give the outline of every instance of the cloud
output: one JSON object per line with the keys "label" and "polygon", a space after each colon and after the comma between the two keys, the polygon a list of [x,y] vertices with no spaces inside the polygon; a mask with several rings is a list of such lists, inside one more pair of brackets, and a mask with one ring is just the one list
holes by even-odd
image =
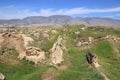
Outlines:
{"label": "cloud", "polygon": [[66,11],[67,14],[81,14],[94,13],[101,13],[112,12],[116,12],[120,11],[120,7],[117,7],[117,8],[103,9],[94,9],[80,8],[76,8]]}
{"label": "cloud", "polygon": [[1,10],[0,14],[0,16],[1,14],[0,19],[4,19],[19,18],[23,18],[29,16],[43,16],[58,15],[76,15],[83,14],[98,13],[107,13],[116,12],[120,12],[120,7],[111,8],[101,9],[96,9],[98,8],[94,9],[86,8],[82,7],[78,8],[64,9],[57,9],[51,8],[45,9],[41,9],[38,11],[37,11],[30,9],[18,8],[14,6],[10,5],[12,6],[1,7],[0,10]]}
{"label": "cloud", "polygon": [[70,15],[83,14],[96,13],[106,13],[115,12],[119,12],[120,11],[120,7],[115,8],[103,9],[93,9],[83,8],[79,8],[65,9],[61,9],[57,10],[51,9],[42,9],[40,12],[41,15],[45,16],[54,15],[58,14],[58,15],[62,14],[63,15]]}

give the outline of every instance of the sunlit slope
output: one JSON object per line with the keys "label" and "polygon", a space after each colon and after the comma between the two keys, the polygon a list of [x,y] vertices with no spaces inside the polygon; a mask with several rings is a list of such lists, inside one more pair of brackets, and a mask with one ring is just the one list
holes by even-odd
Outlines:
{"label": "sunlit slope", "polygon": [[[60,34],[65,40],[66,50],[64,50],[64,59],[63,63],[59,64],[58,67],[57,69],[57,67],[53,65],[39,64],[36,65],[32,62],[24,60],[26,59],[20,60],[18,58],[17,59],[19,52],[13,48],[5,47],[1,48],[0,51],[0,73],[1,71],[4,75],[5,74],[7,80],[44,80],[42,77],[44,72],[49,71],[49,69],[53,70],[54,76],[51,80],[104,80],[104,78],[96,68],[92,67],[89,66],[86,60],[86,58],[85,56],[88,51],[90,51],[98,57],[98,63],[99,63],[101,67],[100,68],[103,73],[111,80],[119,80],[120,78],[120,40],[116,41],[112,39],[111,36],[119,36],[120,34],[120,29],[116,29],[104,27],[96,26],[98,27],[91,28],[84,25],[67,25],[62,28],[46,28],[41,30],[43,31],[41,32],[49,30],[48,31],[49,38],[40,36],[39,37],[35,36],[33,31],[39,31],[39,29],[33,28],[29,28],[15,29],[19,32],[21,31],[25,34],[33,38],[34,40],[34,42],[28,45],[38,47],[47,52],[52,46],[57,39],[57,38]],[[89,37],[93,37],[98,38],[98,40],[94,41],[91,43],[86,45],[76,46],[76,42],[75,41],[76,37],[78,37],[86,39]],[[101,39],[99,40],[99,37],[102,37],[106,36],[109,35],[111,37],[109,38],[105,39]],[[52,29],[56,31],[56,33],[51,33]],[[49,58],[50,53],[45,55]],[[61,69],[61,66],[66,66],[64,67],[66,68],[62,67],[64,69]],[[50,76],[45,76],[48,77]]]}

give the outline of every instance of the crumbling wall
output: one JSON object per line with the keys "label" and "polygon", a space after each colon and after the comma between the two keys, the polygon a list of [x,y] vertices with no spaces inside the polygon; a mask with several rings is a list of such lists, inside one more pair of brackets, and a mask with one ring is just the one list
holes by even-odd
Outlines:
{"label": "crumbling wall", "polygon": [[36,64],[38,64],[40,62],[44,62],[45,58],[45,52],[38,48],[34,47],[29,47],[31,48],[27,48],[26,51],[25,57],[27,61],[28,60],[34,62]]}

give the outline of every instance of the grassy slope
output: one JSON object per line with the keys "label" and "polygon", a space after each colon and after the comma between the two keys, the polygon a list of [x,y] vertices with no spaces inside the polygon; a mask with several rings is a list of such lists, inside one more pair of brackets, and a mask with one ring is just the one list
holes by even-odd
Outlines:
{"label": "grassy slope", "polygon": [[40,73],[46,69],[43,67],[34,67],[26,65],[27,66],[23,65],[25,66],[16,66],[2,65],[4,64],[0,65],[1,69],[2,67],[1,73],[2,71],[5,75],[6,73],[6,79],[9,80],[39,80],[38,76],[39,77],[40,77]]}
{"label": "grassy slope", "polygon": [[[85,59],[85,55],[86,51],[82,50],[84,51],[79,50],[79,47],[75,47],[74,44],[73,40],[74,40],[75,35],[71,34],[72,31],[68,33],[70,33],[70,34],[67,38],[67,50],[66,54],[67,54],[72,57],[71,58],[68,62],[64,63],[66,64],[70,64],[69,67],[70,68],[65,71],[59,71],[59,76],[56,78],[59,80],[103,80],[103,78],[98,72],[96,69],[89,69]],[[68,34],[67,32],[66,34]]]}
{"label": "grassy slope", "polygon": [[[109,34],[116,35],[120,34],[120,30],[115,30],[111,28],[102,28],[103,32],[100,32],[99,30],[100,28],[95,29],[97,30],[87,30],[83,31],[79,28],[84,27],[83,25],[81,26],[66,26],[65,28],[69,29],[67,30],[69,31],[65,31],[65,32],[60,29],[57,29],[58,33],[58,34],[54,35],[50,34],[53,38],[52,37],[52,41],[46,40],[49,46],[46,47],[46,45],[40,46],[37,43],[32,45],[35,45],[43,49],[44,50],[48,51],[49,49],[52,45],[56,39],[59,34],[60,34],[63,36],[64,35],[67,41],[66,45],[67,49],[66,53],[65,51],[64,54],[65,62],[62,64],[66,64],[68,67],[68,69],[63,71],[64,70],[57,70],[59,71],[55,74],[59,74],[58,75],[55,80],[103,80],[103,78],[97,70],[93,68],[88,68],[88,65],[85,58],[86,50],[80,50],[81,47],[75,47],[74,41],[73,43],[75,37],[80,35],[80,36],[84,37],[93,36],[104,35]],[[92,46],[90,50],[98,56],[99,62],[102,67],[103,72],[112,80],[119,80],[120,78],[119,76],[120,72],[120,58],[117,56],[115,51],[111,43],[110,42],[105,40],[106,41],[101,41],[95,42]],[[41,80],[41,73],[47,70],[48,70],[49,66],[36,66],[31,63],[24,60],[23,60],[19,62],[21,64],[17,65],[10,65],[6,63],[1,63],[0,66],[0,71],[6,75],[7,80]],[[80,34],[74,34],[72,33],[76,31],[80,31]],[[120,49],[120,45],[118,44],[115,45],[119,46],[118,49]],[[36,39],[36,42],[40,40],[38,39]],[[16,54],[15,56],[17,57]]]}
{"label": "grassy slope", "polygon": [[[75,26],[73,27],[75,28],[68,28],[70,29],[69,32],[70,35],[66,38],[68,38],[67,43],[67,50],[68,48],[67,54],[71,56],[72,57],[70,61],[68,61],[70,64],[70,66],[68,70],[64,71],[59,71],[59,73],[58,80],[103,80],[103,78],[97,70],[92,68],[93,69],[89,69],[85,59],[86,50],[82,50],[81,52],[80,48],[82,47],[75,47],[73,41],[73,40],[76,35],[72,34],[72,32],[79,30],[79,28]],[[112,80],[119,80],[120,78],[119,76],[120,72],[120,60],[118,56],[116,54],[115,50],[113,48],[112,44],[108,41],[99,41],[92,44],[92,48],[90,50],[98,56],[99,62],[102,67],[102,71]],[[100,32],[99,29],[98,27],[95,31],[91,30],[81,31],[81,33],[77,35],[83,36],[81,37],[95,36],[109,34],[115,35],[119,35],[120,33],[120,31],[119,30],[115,30],[112,28],[103,28],[104,30],[104,32]],[[70,25],[69,27],[71,27]],[[68,34],[67,32],[66,34]]]}
{"label": "grassy slope", "polygon": [[102,66],[104,71],[104,74],[105,72],[107,76],[110,77],[111,80],[119,80],[120,78],[119,73],[120,75],[120,61],[119,57],[118,57],[116,52],[114,50],[111,44],[107,41],[101,41],[97,43],[96,43],[93,49],[94,53],[96,53],[97,54],[99,59],[99,62]]}

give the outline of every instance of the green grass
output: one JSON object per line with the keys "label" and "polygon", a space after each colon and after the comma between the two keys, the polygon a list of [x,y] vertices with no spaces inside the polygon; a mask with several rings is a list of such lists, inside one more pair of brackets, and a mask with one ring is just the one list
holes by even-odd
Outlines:
{"label": "green grass", "polygon": [[5,75],[7,80],[40,80],[41,75],[40,74],[49,68],[46,66],[37,66],[37,67],[31,64],[27,63],[27,64],[18,65],[12,66],[5,64],[0,64],[0,71]]}
{"label": "green grass", "polygon": [[[59,77],[58,75],[57,80],[103,80],[105,79],[101,76],[99,71],[93,68],[89,69],[88,66],[88,65],[86,61],[85,56],[87,50],[80,51],[80,47],[75,47],[74,45],[74,41],[73,41],[76,36],[76,35],[71,33],[78,30],[79,32],[79,28],[78,26],[74,28],[78,28],[76,29],[72,28],[68,28],[71,29],[67,32],[64,33],[66,34],[70,34],[67,37],[67,44],[66,42],[68,51],[66,54],[68,54],[70,57],[70,61],[69,58],[66,64],[70,64],[68,69],[65,71],[59,71]],[[111,43],[109,43],[109,41],[102,40],[104,41],[99,41],[94,43],[93,45],[92,43],[92,48],[90,50],[95,54],[98,56],[98,60],[100,65],[102,66],[102,70],[107,76],[109,78],[112,80],[119,80],[120,78],[119,76],[120,72],[120,61],[118,60],[116,60],[117,55],[116,54]],[[80,35],[83,37],[94,36],[98,36],[110,34],[114,35],[119,34],[119,30],[116,31],[115,29],[111,28],[106,28],[105,27],[104,32],[99,32],[99,28],[98,28],[94,31],[88,30],[84,31],[80,31],[80,34],[77,35]]]}
{"label": "green grass", "polygon": [[68,52],[71,57],[72,57],[70,63],[69,69],[65,71],[60,71],[59,73],[58,80],[83,80],[81,79],[90,80],[103,80],[103,78],[96,69],[91,68],[90,70],[88,67],[88,65],[85,58],[85,53],[86,52],[82,51],[69,50]]}
{"label": "green grass", "polygon": [[73,42],[75,35],[69,35],[67,38],[67,44],[66,42],[67,47],[67,51],[66,55],[67,53],[70,57],[70,59],[67,59],[70,61],[66,61],[65,65],[66,64],[70,64],[68,69],[65,71],[61,71],[57,72],[59,73],[59,75],[56,80],[103,80],[103,78],[97,70],[92,68],[91,69],[87,68],[89,67],[86,61],[85,57],[86,51],[84,50],[85,51],[81,51],[80,52],[79,47],[75,47],[74,44],[74,40]]}
{"label": "green grass", "polygon": [[119,73],[120,75],[120,66],[119,68],[120,64],[120,60],[117,60],[117,56],[118,57],[111,44],[107,41],[99,41],[101,42],[97,42],[94,46],[92,50],[95,54],[96,52],[97,57],[98,55],[99,62],[101,65],[104,71],[104,74],[105,72],[107,76],[112,80],[119,80],[120,78]]}
{"label": "green grass", "polygon": [[[94,37],[105,35],[119,35],[120,33],[120,29],[107,28],[103,27],[96,27],[96,29],[94,30],[88,30],[88,29],[84,31],[81,30],[82,27],[87,27],[84,25],[77,25],[73,26],[67,25],[63,27],[67,30],[69,31],[63,31],[62,28],[58,28],[54,29],[59,33],[55,34],[51,34],[49,31],[49,35],[51,38],[50,40],[45,38],[38,38],[36,37],[32,34],[30,34],[32,29],[30,31],[28,28],[24,28],[23,31],[26,34],[31,36],[35,41],[32,45],[31,43],[30,45],[41,48],[42,50],[47,51],[49,50],[57,39],[59,35],[65,36],[66,41],[66,45],[65,43],[67,49],[68,50],[64,51],[64,60],[65,60],[62,64],[67,66],[69,68],[65,70],[57,70],[56,75],[57,73],[56,79],[54,80],[104,80],[104,78],[103,78],[98,70],[94,68],[89,68],[89,65],[88,65],[85,57],[87,50],[88,49],[80,50],[82,47],[75,47],[74,39],[78,36],[85,37],[93,36]],[[91,46],[90,51],[97,55],[99,64],[101,65],[101,68],[102,70],[110,80],[119,80],[120,78],[120,59],[118,55],[119,53],[116,53],[116,52],[113,47],[115,47],[110,43],[112,42],[105,40],[101,40],[103,41],[98,41],[93,43]],[[18,61],[20,63],[15,65],[11,65],[8,63],[0,62],[0,73],[1,71],[4,75],[5,74],[7,80],[41,80],[41,74],[46,71],[50,68],[50,66],[44,65],[35,65],[31,62],[24,60],[21,61],[16,58],[11,59],[13,60],[14,59]],[[12,50],[13,50],[10,54],[10,56],[13,52],[13,56],[16,57],[18,56],[18,52],[13,49]],[[119,47],[117,48],[120,53],[120,46],[119,43],[113,43]],[[75,34],[73,33],[77,31],[81,31],[80,32],[79,34]],[[42,40],[43,40],[43,44],[40,43],[38,42]],[[2,55],[2,49],[1,51],[0,49],[0,55]],[[6,47],[8,53],[11,49],[7,49]]]}

